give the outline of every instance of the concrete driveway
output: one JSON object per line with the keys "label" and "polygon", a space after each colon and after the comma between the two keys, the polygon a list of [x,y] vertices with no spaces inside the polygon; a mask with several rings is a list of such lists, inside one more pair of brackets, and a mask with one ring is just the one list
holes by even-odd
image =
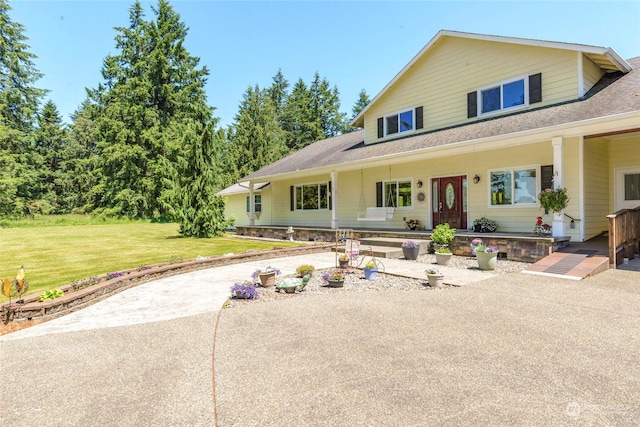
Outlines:
{"label": "concrete driveway", "polygon": [[[86,310],[0,338],[0,376],[3,382],[0,416],[4,426],[215,426],[214,389],[219,426],[452,425],[601,425],[640,425],[640,361],[640,288],[638,272],[610,271],[581,282],[516,274],[496,276],[461,287],[427,291],[388,291],[309,296],[226,309],[220,314],[214,355],[213,340],[218,310],[234,281],[248,277],[255,265],[238,265],[225,274],[205,270],[139,286],[93,306],[86,323],[73,316],[87,316]],[[302,263],[302,259],[290,259],[291,267]]]}

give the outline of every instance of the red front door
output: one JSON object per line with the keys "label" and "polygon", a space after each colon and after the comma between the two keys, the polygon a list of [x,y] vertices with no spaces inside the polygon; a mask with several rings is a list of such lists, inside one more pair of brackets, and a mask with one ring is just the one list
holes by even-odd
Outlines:
{"label": "red front door", "polygon": [[433,226],[440,224],[448,223],[452,228],[463,229],[467,229],[467,218],[464,199],[466,196],[464,189],[466,182],[466,176],[451,176],[453,177],[436,178],[432,180],[433,202],[432,212],[433,216]]}

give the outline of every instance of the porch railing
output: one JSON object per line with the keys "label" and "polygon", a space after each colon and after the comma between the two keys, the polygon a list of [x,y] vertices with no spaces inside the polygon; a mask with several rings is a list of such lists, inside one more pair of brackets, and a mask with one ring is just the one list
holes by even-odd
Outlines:
{"label": "porch railing", "polygon": [[623,258],[633,259],[636,253],[640,253],[640,206],[634,209],[624,209],[608,216],[609,252],[610,266],[614,268],[623,262]]}

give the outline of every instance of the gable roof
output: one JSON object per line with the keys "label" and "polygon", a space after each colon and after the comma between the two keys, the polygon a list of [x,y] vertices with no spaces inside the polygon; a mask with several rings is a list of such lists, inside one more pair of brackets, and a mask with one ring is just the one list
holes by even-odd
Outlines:
{"label": "gable roof", "polygon": [[373,165],[377,161],[384,164],[395,157],[402,157],[419,154],[453,144],[485,141],[502,136],[531,131],[536,132],[546,129],[552,129],[564,126],[576,126],[576,122],[582,122],[593,119],[608,119],[612,116],[634,113],[640,115],[640,56],[627,61],[633,70],[626,74],[605,75],[582,99],[470,123],[433,131],[424,132],[377,143],[364,145],[364,130],[350,133],[316,142],[245,177],[241,181],[270,179],[289,174],[303,174],[308,175],[326,173],[329,169],[342,168],[360,168],[364,162]]}
{"label": "gable roof", "polygon": [[363,126],[364,114],[417,62],[420,58],[443,38],[448,37],[464,38],[469,39],[513,44],[569,50],[581,52],[606,72],[616,72],[621,71],[625,73],[631,71],[632,67],[624,60],[611,48],[569,43],[520,38],[489,35],[445,30],[440,30],[412,59],[370,102],[351,122],[351,126]]}

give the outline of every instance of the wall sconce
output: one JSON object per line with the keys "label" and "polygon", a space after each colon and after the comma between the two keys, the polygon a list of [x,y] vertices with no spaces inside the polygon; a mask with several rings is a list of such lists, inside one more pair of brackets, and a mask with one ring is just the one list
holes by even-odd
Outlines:
{"label": "wall sconce", "polygon": [[476,174],[473,179],[474,184],[478,184],[480,182],[480,178],[479,175]]}
{"label": "wall sconce", "polygon": [[417,188],[421,188],[423,184],[424,183],[420,180],[418,180],[416,184]]}

